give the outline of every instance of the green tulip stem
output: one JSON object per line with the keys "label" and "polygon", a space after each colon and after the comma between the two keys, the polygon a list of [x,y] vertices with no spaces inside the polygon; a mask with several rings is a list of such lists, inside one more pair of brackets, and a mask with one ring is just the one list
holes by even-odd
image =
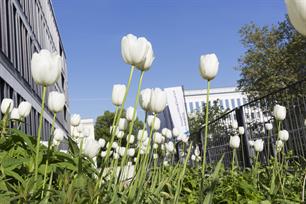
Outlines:
{"label": "green tulip stem", "polygon": [[4,135],[6,134],[6,128],[9,117],[9,111],[11,104],[10,104],[5,113],[3,119],[3,125],[1,133],[1,138],[5,136]]}
{"label": "green tulip stem", "polygon": [[234,147],[233,151],[232,160],[232,173],[234,171],[235,165],[235,156],[236,150]]}
{"label": "green tulip stem", "polygon": [[[40,146],[41,135],[43,124],[43,118],[45,106],[45,102],[47,87],[45,86],[43,86],[42,99],[42,106],[40,115],[38,131],[37,136],[36,152],[35,163],[35,182],[36,180],[37,182],[38,172],[38,165]],[[36,182],[35,183],[34,185],[36,186]]]}
{"label": "green tulip stem", "polygon": [[[134,70],[135,68],[133,65],[131,68],[129,77],[126,90],[123,101],[120,108],[119,113],[117,116],[114,128],[115,130],[118,125],[120,119],[124,109],[124,107],[126,100],[130,87]],[[110,150],[112,145],[114,141],[116,131],[112,131],[112,135],[111,140],[107,149],[107,151],[105,159],[105,164],[107,164],[110,154]],[[103,168],[101,168],[101,171],[103,171]]]}
{"label": "green tulip stem", "polygon": [[[134,109],[131,123],[129,125],[129,132],[127,137],[127,141],[124,154],[122,159],[121,162],[120,169],[120,173],[122,173],[123,169],[124,164],[125,166],[127,155],[127,153],[130,143],[129,144],[131,134],[132,134],[133,129],[135,120],[136,120],[136,111],[139,101],[139,97],[142,85],[143,77],[145,72],[143,71],[142,70],[140,77],[138,85],[138,88],[136,98],[134,104]],[[120,177],[121,176],[117,177],[120,178]]]}
{"label": "green tulip stem", "polygon": [[142,146],[142,145],[144,133],[145,129],[146,131],[146,126],[147,116],[148,114],[146,110],[145,114],[145,118],[144,125],[142,131],[142,133],[140,141],[139,147],[136,158],[135,170],[136,172],[139,164],[140,151]]}
{"label": "green tulip stem", "polygon": [[209,102],[210,86],[210,80],[208,80],[207,83],[207,88],[206,103],[205,120],[205,131],[203,149],[203,153],[202,170],[202,181],[203,179],[205,174],[206,160],[206,151],[207,147],[208,133],[208,118]]}
{"label": "green tulip stem", "polygon": [[82,156],[83,144],[83,140],[85,139],[81,138],[80,146],[79,153],[78,169],[78,173],[81,174],[82,170]]}
{"label": "green tulip stem", "polygon": [[43,187],[42,190],[43,188],[41,195],[41,199],[43,199],[45,188],[45,187],[47,176],[48,167],[50,154],[51,144],[52,138],[53,140],[55,126],[55,122],[57,113],[55,112],[53,117],[52,124],[51,132],[50,136],[48,140],[48,145],[46,161],[44,173]]}
{"label": "green tulip stem", "polygon": [[115,131],[115,125],[117,118],[118,114],[119,106],[116,106],[114,119],[113,120],[112,126],[110,127],[112,127],[111,134]]}
{"label": "green tulip stem", "polygon": [[270,162],[270,132],[268,129],[268,136],[267,141],[268,139],[267,144],[268,147],[267,148],[268,162],[269,164]]}

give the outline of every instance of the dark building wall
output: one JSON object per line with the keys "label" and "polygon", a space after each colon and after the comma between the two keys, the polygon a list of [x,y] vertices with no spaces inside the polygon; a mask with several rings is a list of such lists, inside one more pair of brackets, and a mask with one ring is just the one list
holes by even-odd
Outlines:
{"label": "dark building wall", "polygon": [[[54,86],[48,88],[48,92],[55,90],[65,93],[67,101],[64,111],[58,114],[57,118],[56,125],[69,133],[70,129],[69,119],[70,120],[69,108],[66,57],[60,38],[50,0],[0,0],[0,90],[0,100],[6,97],[13,98],[16,107],[22,100],[27,100],[33,105],[33,109],[25,124],[22,128],[28,133],[32,135],[36,135],[38,124],[39,114],[41,107],[41,103],[42,87],[35,84],[31,74],[30,65],[32,54],[42,49],[46,49],[57,52],[62,56],[63,62],[63,70],[60,78]],[[45,141],[50,131],[53,114],[47,109],[45,115],[43,137]]]}

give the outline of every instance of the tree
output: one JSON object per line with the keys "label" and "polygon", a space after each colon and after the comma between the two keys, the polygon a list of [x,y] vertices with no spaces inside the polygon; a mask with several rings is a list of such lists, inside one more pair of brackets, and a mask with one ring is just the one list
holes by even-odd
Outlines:
{"label": "tree", "polygon": [[297,81],[305,79],[306,71],[306,38],[297,33],[286,17],[286,20],[279,23],[275,26],[267,27],[269,26],[259,27],[253,23],[248,24],[242,27],[240,31],[241,39],[242,43],[246,50],[243,56],[239,58],[237,69],[241,71],[241,78],[238,82],[238,88],[244,92],[246,92],[251,99],[266,95],[281,88],[283,88]]}
{"label": "tree", "polygon": [[[107,141],[110,141],[111,137],[110,130],[110,126],[111,128],[114,118],[115,114],[114,112],[106,111],[105,111],[103,115],[97,117],[95,125],[95,137],[98,141],[99,138],[103,138]],[[137,117],[134,123],[132,134],[136,136],[137,136],[137,134],[138,130],[143,128],[143,122],[139,120]],[[125,117],[125,111],[124,109],[122,116],[121,116],[122,118]],[[128,134],[128,130],[124,133],[127,134]],[[125,142],[121,143],[124,144]]]}

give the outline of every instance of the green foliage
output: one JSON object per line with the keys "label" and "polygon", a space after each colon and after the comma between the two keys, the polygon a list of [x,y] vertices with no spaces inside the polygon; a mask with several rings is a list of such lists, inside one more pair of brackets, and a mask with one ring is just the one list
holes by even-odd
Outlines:
{"label": "green foliage", "polygon": [[244,55],[240,57],[237,69],[241,71],[241,79],[237,81],[239,89],[247,93],[251,98],[255,98],[259,96],[263,96],[300,80],[305,79],[306,69],[306,49],[306,38],[297,32],[286,17],[286,20],[271,27],[266,26],[260,27],[252,23],[243,26],[240,31],[241,39],[242,43],[246,49]]}

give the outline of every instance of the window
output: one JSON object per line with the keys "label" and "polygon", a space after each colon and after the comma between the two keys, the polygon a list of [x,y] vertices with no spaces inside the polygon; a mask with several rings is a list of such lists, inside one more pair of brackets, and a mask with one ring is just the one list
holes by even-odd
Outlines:
{"label": "window", "polygon": [[232,108],[234,109],[236,107],[235,103],[235,99],[231,99]]}
{"label": "window", "polygon": [[200,111],[200,107],[199,102],[195,102],[196,111]]}
{"label": "window", "polygon": [[220,100],[220,105],[223,110],[224,108],[223,100]]}
{"label": "window", "polygon": [[230,100],[226,99],[225,100],[226,109],[230,109],[229,101]]}
{"label": "window", "polygon": [[191,102],[190,101],[189,106],[190,112],[193,112],[193,103]]}
{"label": "window", "polygon": [[237,106],[241,106],[241,103],[240,98],[237,98]]}

